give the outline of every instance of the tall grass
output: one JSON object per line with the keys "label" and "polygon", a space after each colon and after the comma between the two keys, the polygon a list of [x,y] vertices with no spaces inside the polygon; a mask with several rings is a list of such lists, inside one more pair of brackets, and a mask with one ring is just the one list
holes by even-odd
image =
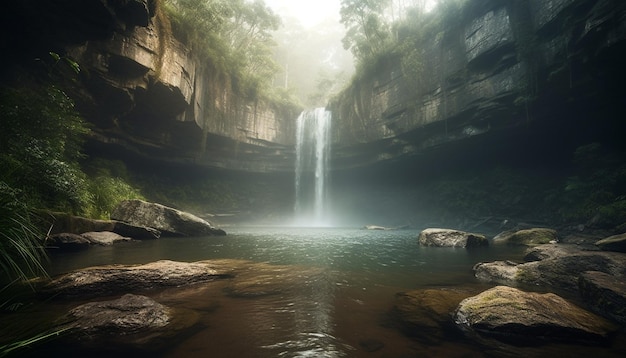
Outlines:
{"label": "tall grass", "polygon": [[42,239],[46,236],[34,224],[32,215],[27,207],[18,200],[18,191],[12,188],[5,183],[0,181],[0,268],[2,272],[0,276],[0,284],[10,282],[16,279],[26,281],[30,278],[38,276],[47,276],[46,271],[42,264],[47,258]]}

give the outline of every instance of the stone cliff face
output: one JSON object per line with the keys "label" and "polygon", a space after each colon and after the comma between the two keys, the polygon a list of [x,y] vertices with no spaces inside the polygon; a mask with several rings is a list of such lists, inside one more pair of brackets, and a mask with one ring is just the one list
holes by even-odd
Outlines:
{"label": "stone cliff face", "polygon": [[211,64],[202,63],[179,41],[171,35],[168,19],[158,8],[157,0],[54,0],[44,3],[26,0],[22,4],[12,5],[12,23],[25,22],[29,29],[19,41],[5,45],[12,49],[28,46],[24,42],[44,53],[52,50],[68,57],[77,62],[81,68],[76,98],[79,109],[87,120],[94,124],[93,134],[88,143],[88,151],[99,154],[113,151],[123,155],[136,155],[138,159],[150,159],[181,164],[257,172],[266,172],[292,170],[293,130],[291,125],[298,113],[292,108],[276,108],[264,102],[239,96],[232,89],[230,77],[211,70]]}
{"label": "stone cliff face", "polygon": [[[623,62],[626,51],[626,2],[619,0],[475,0],[468,1],[457,21],[441,24],[414,46],[420,51],[420,65],[413,76],[405,76],[398,58],[391,57],[372,73],[359,80],[331,105],[333,113],[333,169],[366,167],[374,163],[428,156],[437,148],[452,148],[467,141],[488,147],[488,139],[501,138],[500,145],[532,147],[539,136],[560,146],[580,136],[615,135],[625,129],[620,117],[626,103],[624,84],[626,73]],[[266,103],[243,98],[232,91],[231,79],[212,70],[210,64],[202,64],[168,31],[167,19],[160,13],[154,0],[27,0],[8,3],[0,18],[5,34],[20,28],[20,36],[4,36],[0,45],[6,61],[22,62],[53,50],[77,61],[82,68],[76,98],[82,114],[95,126],[87,149],[93,154],[109,153],[159,161],[251,172],[293,172],[296,109],[274,108]]]}
{"label": "stone cliff face", "polygon": [[[460,17],[453,23],[447,23],[430,30],[416,46],[420,51],[421,66],[413,70],[419,74],[412,79],[404,75],[398,58],[391,58],[376,71],[363,77],[331,104],[335,128],[334,167],[339,168],[366,166],[383,160],[422,157],[439,149],[470,142],[485,146],[489,137],[511,138],[498,145],[524,145],[523,151],[535,145],[542,136],[555,148],[577,140],[594,140],[594,136],[609,135],[625,129],[621,118],[626,100],[624,85],[626,71],[622,62],[626,54],[626,3],[615,0],[542,0],[510,1],[482,0],[467,2]],[[491,148],[496,153],[504,148]]]}

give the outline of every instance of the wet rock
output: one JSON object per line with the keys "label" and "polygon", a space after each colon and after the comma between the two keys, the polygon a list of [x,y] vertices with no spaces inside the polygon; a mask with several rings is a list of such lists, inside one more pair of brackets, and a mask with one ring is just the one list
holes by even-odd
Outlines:
{"label": "wet rock", "polygon": [[171,309],[147,297],[130,294],[127,294],[118,299],[107,301],[86,303],[71,310],[66,316],[64,320],[69,322],[62,327],[70,330],[69,336],[74,343],[78,342],[88,346],[91,342],[100,350],[108,350],[123,349],[127,347],[140,348],[151,350],[163,344],[163,339],[175,336],[182,331],[191,327],[198,322],[198,315],[191,311]]}
{"label": "wet rock", "polygon": [[221,271],[215,268],[210,261],[203,261],[190,263],[165,260],[155,262],[143,265],[114,265],[96,266],[75,271],[56,278],[42,288],[42,293],[57,297],[76,298],[107,296],[118,293],[127,293],[157,288],[183,286],[201,282],[205,282],[227,277],[231,277],[231,273],[226,270]]}
{"label": "wet rock", "polygon": [[578,281],[579,285],[580,294],[586,304],[595,312],[603,316],[626,325],[626,283],[622,277],[617,278],[606,273],[595,271],[589,271],[581,274]]}
{"label": "wet rock", "polygon": [[226,290],[227,294],[232,297],[245,298],[252,298],[287,293],[307,285],[315,283],[317,278],[322,274],[322,270],[318,269],[304,268],[291,266],[273,265],[262,263],[243,262],[236,265],[232,271],[234,276]]}
{"label": "wet rock", "polygon": [[622,234],[614,235],[598,241],[594,244],[603,251],[612,251],[626,253],[626,233]]}
{"label": "wet rock", "polygon": [[144,226],[153,228],[161,231],[162,235],[176,236],[226,235],[223,230],[214,227],[208,222],[194,215],[159,204],[146,202],[141,200],[125,200],[116,207],[111,214],[111,219],[122,221],[137,226]]}
{"label": "wet rock", "polygon": [[98,245],[105,246],[113,245],[115,243],[129,241],[132,239],[130,238],[122,236],[113,232],[103,231],[101,232],[87,232],[82,234],[81,236],[88,240],[92,244]]}
{"label": "wet rock", "polygon": [[465,299],[459,305],[454,314],[455,322],[468,332],[491,337],[513,344],[532,344],[555,341],[577,343],[602,343],[618,328],[603,318],[574,305],[566,300],[552,293],[543,294],[523,291],[514,288],[503,286],[497,286],[476,296]]}
{"label": "wet rock", "polygon": [[428,343],[435,343],[445,339],[445,331],[453,323],[451,316],[458,304],[464,299],[473,295],[470,292],[451,289],[425,289],[399,293],[396,295],[394,307],[392,313],[394,317],[398,320],[402,331],[409,336],[414,337],[420,341]]}
{"label": "wet rock", "polygon": [[496,244],[521,245],[532,246],[558,242],[558,236],[556,231],[552,229],[540,228],[532,228],[530,229],[526,229],[514,231],[506,231],[499,234],[493,238],[493,243]]}
{"label": "wet rock", "polygon": [[475,277],[482,281],[504,284],[515,285],[519,279],[518,274],[520,271],[520,264],[510,261],[493,261],[495,262],[483,263],[479,263],[474,266]]}
{"label": "wet rock", "polygon": [[46,240],[46,248],[52,248],[71,251],[86,249],[91,245],[91,241],[84,237],[80,235],[71,233],[61,233],[50,235]]}
{"label": "wet rock", "polygon": [[488,246],[488,241],[484,235],[471,233],[455,230],[447,229],[429,228],[422,231],[419,235],[418,240],[420,245],[424,246],[447,247],[457,247],[466,248],[484,246]]}
{"label": "wet rock", "polygon": [[527,249],[524,257],[524,261],[530,262],[531,261],[539,261],[549,259],[563,258],[562,257],[580,254],[586,252],[586,251],[581,250],[581,248],[575,245],[564,245],[560,244],[558,245],[549,244],[545,245],[541,245],[537,246]]}
{"label": "wet rock", "polygon": [[56,212],[46,212],[39,215],[43,226],[46,230],[51,227],[51,233],[56,234],[62,233],[81,234],[88,232],[94,232],[107,231],[114,232],[120,235],[139,240],[159,239],[161,232],[155,229],[143,226],[137,226],[114,220],[99,220],[70,215],[66,213]]}
{"label": "wet rock", "polygon": [[626,274],[626,255],[619,253],[596,251],[585,251],[573,245],[539,245],[529,250],[525,258],[528,262],[518,264],[507,261],[498,261],[487,263],[480,263],[474,266],[475,276],[482,281],[511,285],[536,285],[559,290],[578,291],[578,276],[585,271],[600,271],[616,277]]}

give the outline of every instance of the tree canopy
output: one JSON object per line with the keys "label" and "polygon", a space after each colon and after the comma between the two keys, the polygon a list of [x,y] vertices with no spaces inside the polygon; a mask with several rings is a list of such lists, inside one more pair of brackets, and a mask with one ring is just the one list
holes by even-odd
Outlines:
{"label": "tree canopy", "polygon": [[197,54],[212,66],[230,74],[239,85],[239,90],[244,94],[266,90],[270,88],[273,77],[278,68],[272,58],[274,43],[271,33],[280,26],[280,18],[261,0],[163,0],[172,23],[175,36],[183,41]]}

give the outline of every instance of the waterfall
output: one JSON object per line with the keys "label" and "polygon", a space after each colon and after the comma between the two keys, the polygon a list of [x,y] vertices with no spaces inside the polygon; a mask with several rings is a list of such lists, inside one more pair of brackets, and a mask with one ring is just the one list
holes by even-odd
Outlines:
{"label": "waterfall", "polygon": [[300,225],[321,226],[327,224],[328,214],[327,200],[328,180],[328,172],[331,143],[330,139],[331,113],[323,108],[317,108],[313,110],[303,111],[297,119],[296,134],[295,190],[295,203],[294,210],[296,217],[296,224]]}

